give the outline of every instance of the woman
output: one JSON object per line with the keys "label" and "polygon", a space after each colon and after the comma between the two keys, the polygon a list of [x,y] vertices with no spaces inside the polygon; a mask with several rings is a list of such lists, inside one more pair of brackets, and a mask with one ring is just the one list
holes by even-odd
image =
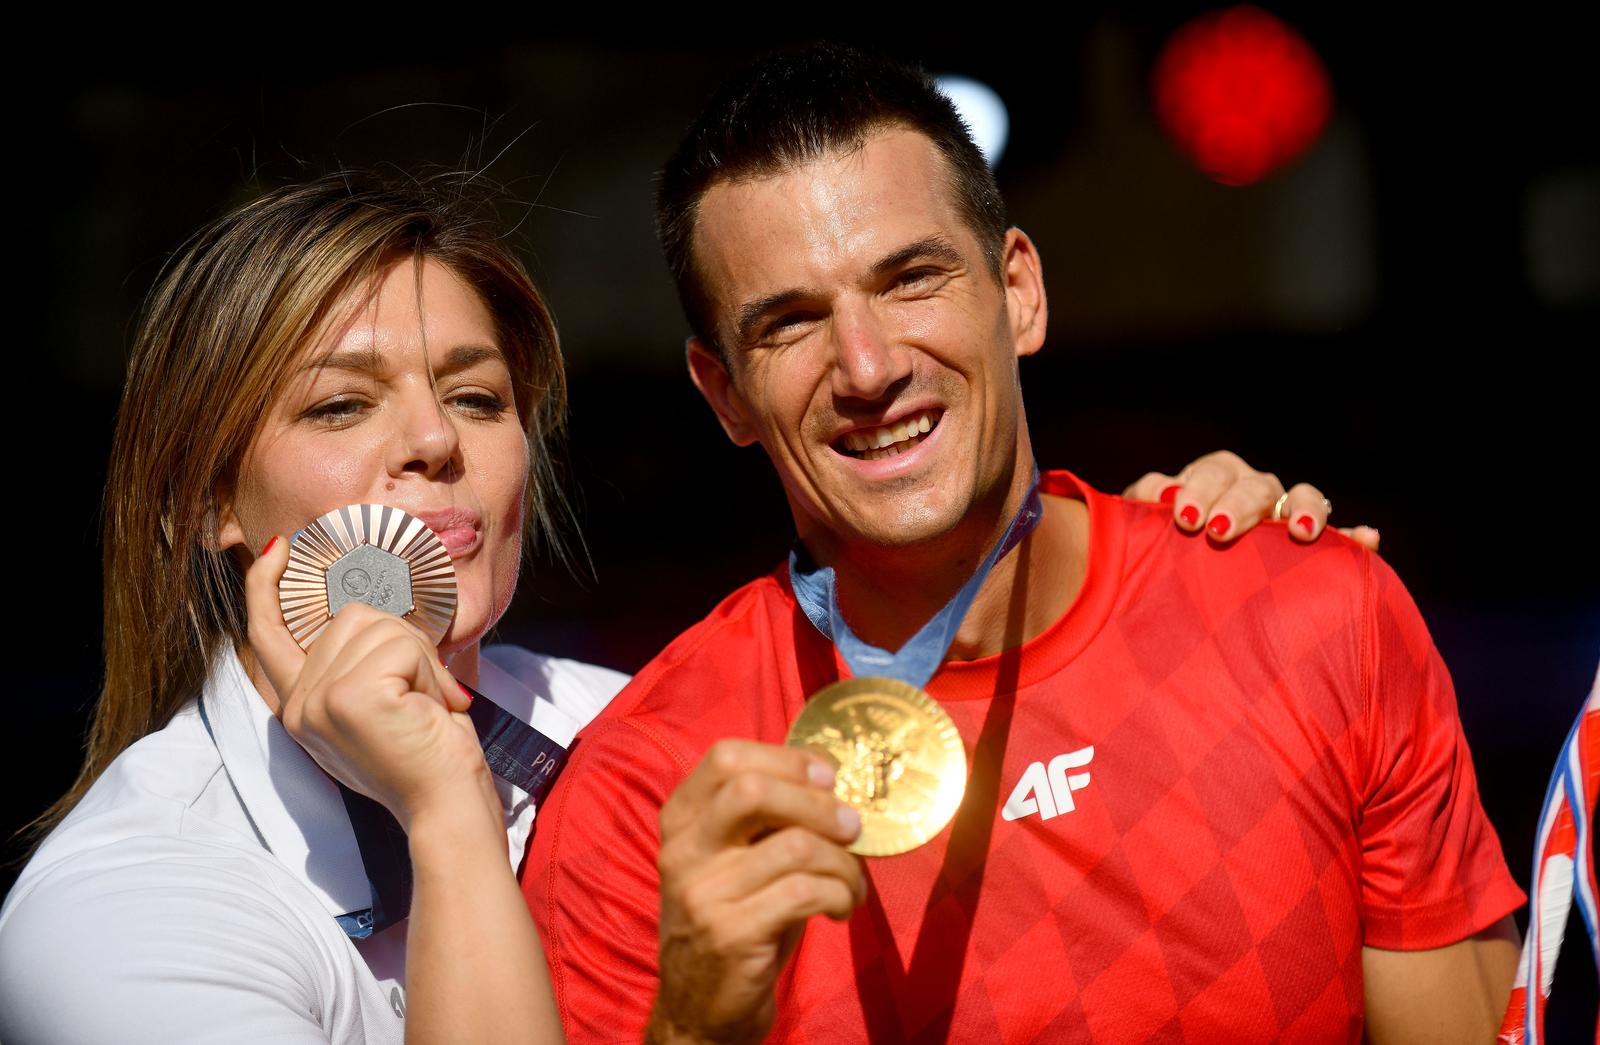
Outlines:
{"label": "woman", "polygon": [[[538,940],[513,877],[534,816],[528,793],[491,778],[468,721],[465,682],[563,745],[626,681],[613,671],[480,643],[512,598],[525,530],[552,539],[565,506],[550,462],[564,414],[563,369],[549,310],[494,228],[475,219],[456,186],[355,186],[343,175],[271,192],[204,229],[172,260],[151,297],[132,357],[114,443],[105,509],[105,681],[79,783],[41,821],[52,829],[0,911],[0,1038],[7,1042],[555,1040],[560,1033]],[[455,620],[437,647],[406,622],[352,605],[303,653],[283,624],[275,591],[288,557],[288,535],[332,508],[378,501],[420,516],[452,554],[460,593]],[[375,930],[368,918],[373,891],[338,788],[329,775],[383,804],[405,828],[414,881],[409,921]],[[1202,519],[1226,509],[1248,529],[1282,492],[1230,456],[1191,466],[1174,513],[1198,503]],[[1155,498],[1172,480],[1151,474],[1131,492]]]}
{"label": "woman", "polygon": [[[479,650],[514,591],[525,528],[550,537],[564,508],[550,458],[564,415],[563,367],[549,310],[495,230],[442,190],[354,187],[338,176],[270,193],[203,230],[171,263],[149,301],[117,424],[105,512],[105,683],[80,781],[45,819],[57,824],[11,893],[0,927],[0,1039],[22,1041],[248,1041],[551,1040],[559,1034],[544,964],[506,853],[520,858],[533,814],[526,794],[493,782],[465,715],[464,681],[564,743],[626,680],[615,672],[512,650]],[[420,516],[451,552],[460,593],[456,617],[437,650],[410,624],[375,611],[342,612],[305,654],[285,629],[275,594],[293,532],[333,507],[379,501]],[[337,789],[310,760],[384,804],[407,830],[415,883],[410,922],[359,939],[371,892]]]}

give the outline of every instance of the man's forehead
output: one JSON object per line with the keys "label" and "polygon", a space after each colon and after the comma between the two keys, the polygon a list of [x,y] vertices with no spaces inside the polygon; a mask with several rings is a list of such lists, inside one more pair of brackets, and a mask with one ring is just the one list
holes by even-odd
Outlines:
{"label": "man's forehead", "polygon": [[719,310],[736,304],[738,299],[770,292],[774,283],[803,282],[841,275],[855,267],[867,267],[907,243],[935,236],[953,238],[961,227],[948,166],[932,141],[918,132],[896,127],[874,132],[859,147],[839,149],[770,174],[716,182],[706,191],[697,209],[693,246],[704,287]]}

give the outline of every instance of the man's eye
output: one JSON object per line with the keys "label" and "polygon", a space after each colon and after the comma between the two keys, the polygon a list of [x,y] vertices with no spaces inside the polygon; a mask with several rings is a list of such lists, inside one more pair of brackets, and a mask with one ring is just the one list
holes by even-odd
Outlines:
{"label": "man's eye", "polygon": [[797,311],[785,314],[770,323],[763,334],[766,339],[790,337],[799,333],[808,325],[821,318],[815,313]]}
{"label": "man's eye", "polygon": [[898,289],[913,290],[923,289],[934,282],[937,273],[929,269],[913,269],[899,275],[894,283]]}

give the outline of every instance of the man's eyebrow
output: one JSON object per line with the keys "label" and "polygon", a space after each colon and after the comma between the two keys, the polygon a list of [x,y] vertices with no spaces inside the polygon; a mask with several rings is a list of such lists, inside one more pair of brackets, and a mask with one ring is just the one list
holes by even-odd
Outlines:
{"label": "man's eyebrow", "polygon": [[[965,266],[966,258],[942,236],[931,236],[902,247],[881,259],[872,266],[872,275],[877,278],[917,260],[935,261],[952,267]],[[764,317],[794,302],[812,297],[815,292],[802,288],[790,288],[743,305],[737,311],[735,330],[739,343],[748,343],[760,322]]]}
{"label": "man's eyebrow", "polygon": [[931,236],[900,248],[878,261],[873,267],[874,276],[881,276],[903,267],[911,262],[921,260],[938,262],[953,267],[961,267],[967,263],[966,258],[943,236]]}
{"label": "man's eyebrow", "polygon": [[756,328],[764,317],[794,302],[813,296],[813,292],[800,288],[792,288],[765,297],[741,306],[737,313],[735,328],[738,343],[746,344],[752,339]]}

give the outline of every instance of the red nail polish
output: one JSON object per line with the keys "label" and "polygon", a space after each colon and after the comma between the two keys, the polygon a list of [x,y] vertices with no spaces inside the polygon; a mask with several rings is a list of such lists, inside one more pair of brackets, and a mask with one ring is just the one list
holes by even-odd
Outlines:
{"label": "red nail polish", "polygon": [[1220,539],[1230,531],[1231,527],[1231,519],[1225,514],[1219,514],[1212,519],[1208,525],[1207,529],[1213,536]]}
{"label": "red nail polish", "polygon": [[260,554],[260,557],[265,557],[275,545],[278,539],[278,536],[273,536],[263,548]]}
{"label": "red nail polish", "polygon": [[1161,503],[1170,505],[1174,503],[1177,493],[1182,489],[1182,484],[1175,483],[1168,486],[1161,491],[1159,498]]}
{"label": "red nail polish", "polygon": [[1296,525],[1300,527],[1308,537],[1312,534],[1314,529],[1314,520],[1308,515],[1302,515],[1296,521]]}
{"label": "red nail polish", "polygon": [[1180,513],[1180,518],[1187,527],[1192,528],[1198,524],[1199,520],[1199,512],[1196,506],[1190,505],[1184,508]]}
{"label": "red nail polish", "polygon": [[473,700],[472,693],[462,684],[458,682],[458,687],[467,701],[468,706],[470,706]]}

